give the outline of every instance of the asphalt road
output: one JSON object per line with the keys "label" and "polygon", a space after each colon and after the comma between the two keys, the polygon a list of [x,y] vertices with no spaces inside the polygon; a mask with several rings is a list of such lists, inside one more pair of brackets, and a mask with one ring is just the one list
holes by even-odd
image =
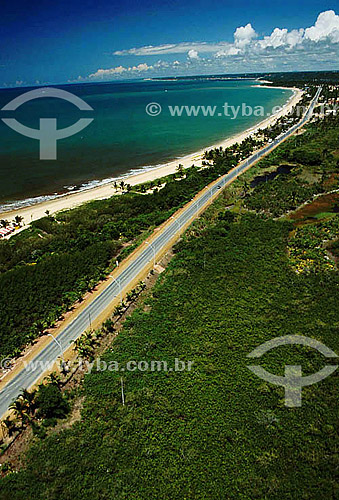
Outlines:
{"label": "asphalt road", "polygon": [[219,178],[218,182],[211,188],[203,190],[193,203],[180,213],[178,217],[174,218],[151,244],[145,244],[144,250],[122,271],[117,279],[112,281],[103,292],[99,295],[56,337],[57,342],[53,341],[48,345],[19,373],[12,379],[0,393],[0,418],[7,410],[12,401],[16,399],[23,388],[29,388],[41,377],[49,363],[53,363],[61,354],[61,350],[66,351],[72,342],[90,327],[91,322],[100,315],[130,282],[145,268],[178,232],[180,228],[190,221],[193,221],[198,211],[203,207],[207,207],[211,199],[228,183],[283,141],[310,118],[314,107],[321,91],[320,87],[303,119],[292,127],[273,142],[253,155],[231,172]]}

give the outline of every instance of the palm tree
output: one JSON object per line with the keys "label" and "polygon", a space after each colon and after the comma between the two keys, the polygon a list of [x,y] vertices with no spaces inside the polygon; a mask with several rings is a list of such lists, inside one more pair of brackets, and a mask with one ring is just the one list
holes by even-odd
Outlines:
{"label": "palm tree", "polygon": [[138,287],[139,287],[141,291],[145,290],[146,286],[146,283],[144,281],[140,281],[138,285]]}
{"label": "palm tree", "polygon": [[15,223],[16,222],[19,226],[22,221],[23,219],[24,218],[18,215],[16,215],[14,219]]}
{"label": "palm tree", "polygon": [[114,330],[114,322],[113,320],[109,318],[103,324],[103,328],[104,332],[113,332]]}
{"label": "palm tree", "polygon": [[121,189],[123,190],[125,184],[124,181],[121,181],[120,184]]}
{"label": "palm tree", "polygon": [[37,330],[40,335],[43,335],[46,328],[47,328],[47,324],[43,321],[39,320],[38,321],[33,323],[33,327]]}
{"label": "palm tree", "polygon": [[0,224],[3,225],[1,226],[5,228],[9,226],[9,224],[10,224],[8,220],[0,220]]}
{"label": "palm tree", "polygon": [[60,377],[56,372],[52,372],[49,376],[44,379],[45,380],[49,383],[47,384],[57,385],[59,388],[61,383]]}
{"label": "palm tree", "polygon": [[32,415],[34,414],[36,407],[35,399],[36,395],[36,391],[29,392],[27,389],[23,389],[20,395],[20,396],[22,399],[26,404],[27,405],[29,414]]}
{"label": "palm tree", "polygon": [[177,168],[176,169],[176,170],[180,179],[182,176],[183,178],[184,168],[182,164],[179,164]]}
{"label": "palm tree", "polygon": [[118,185],[116,181],[114,183],[114,187],[117,193],[118,189]]}
{"label": "palm tree", "polygon": [[28,416],[28,407],[27,402],[23,400],[23,398],[19,396],[19,398],[12,403],[9,407],[9,409],[13,411],[17,417],[21,420],[21,427],[23,427],[29,417]]}

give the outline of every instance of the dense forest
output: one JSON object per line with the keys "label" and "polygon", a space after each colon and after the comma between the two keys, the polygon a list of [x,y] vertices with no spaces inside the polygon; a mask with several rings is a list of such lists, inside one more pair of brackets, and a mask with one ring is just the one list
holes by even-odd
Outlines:
{"label": "dense forest", "polygon": [[[218,80],[223,81],[223,80],[260,79],[275,85],[293,86],[302,87],[322,84],[329,85],[333,84],[337,85],[339,78],[339,70],[334,70],[332,71],[309,71],[287,72],[252,73],[232,74],[219,74],[207,77],[214,80]],[[200,76],[176,77],[172,79],[178,81],[193,80],[205,80],[206,76],[202,75]],[[167,76],[166,78],[157,78],[154,80],[168,80]]]}
{"label": "dense forest", "polygon": [[278,85],[303,87],[305,86],[309,87],[312,85],[337,85],[339,78],[339,72],[335,70],[333,71],[319,71],[291,72],[276,72],[262,75],[260,75],[263,79],[271,81],[273,85]]}
{"label": "dense forest", "polygon": [[[332,71],[308,71],[286,72],[276,72],[262,73],[253,72],[251,73],[219,74],[207,77],[216,80],[224,80],[254,79],[259,79],[273,81],[277,84],[281,84],[295,86],[326,84],[337,84],[339,79],[339,70],[334,70]],[[198,76],[188,76],[176,77],[172,79],[179,81],[182,80],[194,80],[198,81],[207,79],[205,75]],[[156,80],[169,80],[165,77],[163,78],[156,78]]]}

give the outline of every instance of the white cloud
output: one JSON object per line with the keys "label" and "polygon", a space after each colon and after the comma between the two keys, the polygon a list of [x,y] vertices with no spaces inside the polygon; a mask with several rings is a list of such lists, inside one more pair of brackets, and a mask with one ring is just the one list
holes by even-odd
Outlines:
{"label": "white cloud", "polygon": [[256,38],[257,35],[255,31],[250,23],[243,27],[238,27],[234,33],[234,39],[236,47],[242,48],[249,44],[250,44],[252,39]]}
{"label": "white cloud", "polygon": [[153,66],[150,66],[146,63],[142,63],[136,66],[128,67],[119,66],[114,68],[104,69],[99,69],[94,73],[91,74],[87,77],[90,79],[108,79],[111,77],[118,75],[123,75],[123,74],[136,72],[139,73],[145,72],[153,69]]}
{"label": "white cloud", "polygon": [[[154,64],[154,68],[158,69],[162,69],[170,67],[170,64],[166,61],[159,60]],[[181,64],[178,62],[177,60],[178,64]]]}
{"label": "white cloud", "polygon": [[275,27],[271,34],[260,39],[251,24],[252,23],[237,28],[234,33],[234,43],[230,43],[222,41],[217,43],[199,42],[182,42],[175,44],[167,44],[156,46],[148,46],[118,51],[114,52],[114,55],[124,56],[128,55],[143,56],[175,54],[179,54],[188,53],[189,60],[194,58],[195,53],[207,53],[214,54],[218,57],[229,56],[233,56],[253,50],[259,52],[268,49],[276,49],[283,48],[289,51],[302,45],[306,45],[310,42],[316,42],[326,40],[331,43],[339,43],[339,17],[332,9],[319,14],[314,26],[296,29],[289,31],[285,28]]}
{"label": "white cloud", "polygon": [[302,28],[298,30],[293,30],[290,32],[286,29],[275,28],[270,36],[266,36],[261,40],[257,41],[260,48],[264,49],[268,47],[278,48],[279,47],[287,46],[291,48],[301,43],[303,39],[304,29]]}
{"label": "white cloud", "polygon": [[310,27],[305,30],[305,38],[309,39],[316,42],[323,40],[328,37],[335,43],[339,43],[339,16],[335,14],[334,10],[331,10],[320,13],[314,26]]}
{"label": "white cloud", "polygon": [[215,57],[216,57],[235,56],[241,53],[241,49],[232,45],[228,45],[230,46],[226,48],[217,52],[216,51]]}
{"label": "white cloud", "polygon": [[198,60],[199,58],[199,54],[197,50],[193,49],[192,49],[188,51],[188,59],[193,60]]}
{"label": "white cloud", "polygon": [[99,69],[94,73],[89,75],[89,78],[103,78],[105,77],[123,73],[124,72],[128,70],[126,68],[122,66],[118,66],[118,67],[107,69]]}
{"label": "white cloud", "polygon": [[129,71],[143,72],[146,71],[153,69],[153,66],[150,66],[146,63],[142,63],[137,66],[129,67],[128,70]]}
{"label": "white cloud", "polygon": [[206,53],[214,52],[225,46],[230,45],[225,42],[216,43],[198,42],[182,42],[175,44],[168,44],[156,46],[147,46],[118,51],[114,52],[114,55],[123,56],[129,55],[142,56],[160,55],[171,54],[175,54],[186,53],[191,50],[195,50],[199,52]]}

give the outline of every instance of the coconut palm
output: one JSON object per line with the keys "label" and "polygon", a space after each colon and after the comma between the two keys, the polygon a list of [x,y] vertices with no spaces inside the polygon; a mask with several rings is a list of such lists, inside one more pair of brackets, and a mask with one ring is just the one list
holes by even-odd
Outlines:
{"label": "coconut palm", "polygon": [[48,326],[47,325],[44,321],[39,320],[33,323],[33,327],[37,330],[40,335],[44,335],[43,334],[45,330]]}
{"label": "coconut palm", "polygon": [[29,410],[27,402],[21,397],[19,395],[19,398],[12,403],[9,407],[9,409],[13,411],[16,417],[20,419],[21,421],[21,426],[22,428],[29,418]]}
{"label": "coconut palm", "polygon": [[179,178],[183,177],[184,172],[184,168],[182,164],[179,164],[177,168],[176,169],[177,173]]}
{"label": "coconut palm", "polygon": [[24,218],[18,215],[16,215],[14,219],[15,223],[19,225],[20,225],[21,221],[22,222],[23,219]]}
{"label": "coconut palm", "polygon": [[0,223],[2,227],[7,228],[9,225],[10,224],[8,220],[2,219],[1,221],[0,219]]}
{"label": "coconut palm", "polygon": [[57,385],[59,388],[61,383],[60,377],[56,372],[52,372],[51,374],[44,378],[48,384]]}
{"label": "coconut palm", "polygon": [[25,402],[28,408],[29,415],[33,415],[35,411],[36,407],[36,400],[35,402],[36,395],[36,391],[29,392],[27,389],[23,389],[20,395],[21,399]]}

